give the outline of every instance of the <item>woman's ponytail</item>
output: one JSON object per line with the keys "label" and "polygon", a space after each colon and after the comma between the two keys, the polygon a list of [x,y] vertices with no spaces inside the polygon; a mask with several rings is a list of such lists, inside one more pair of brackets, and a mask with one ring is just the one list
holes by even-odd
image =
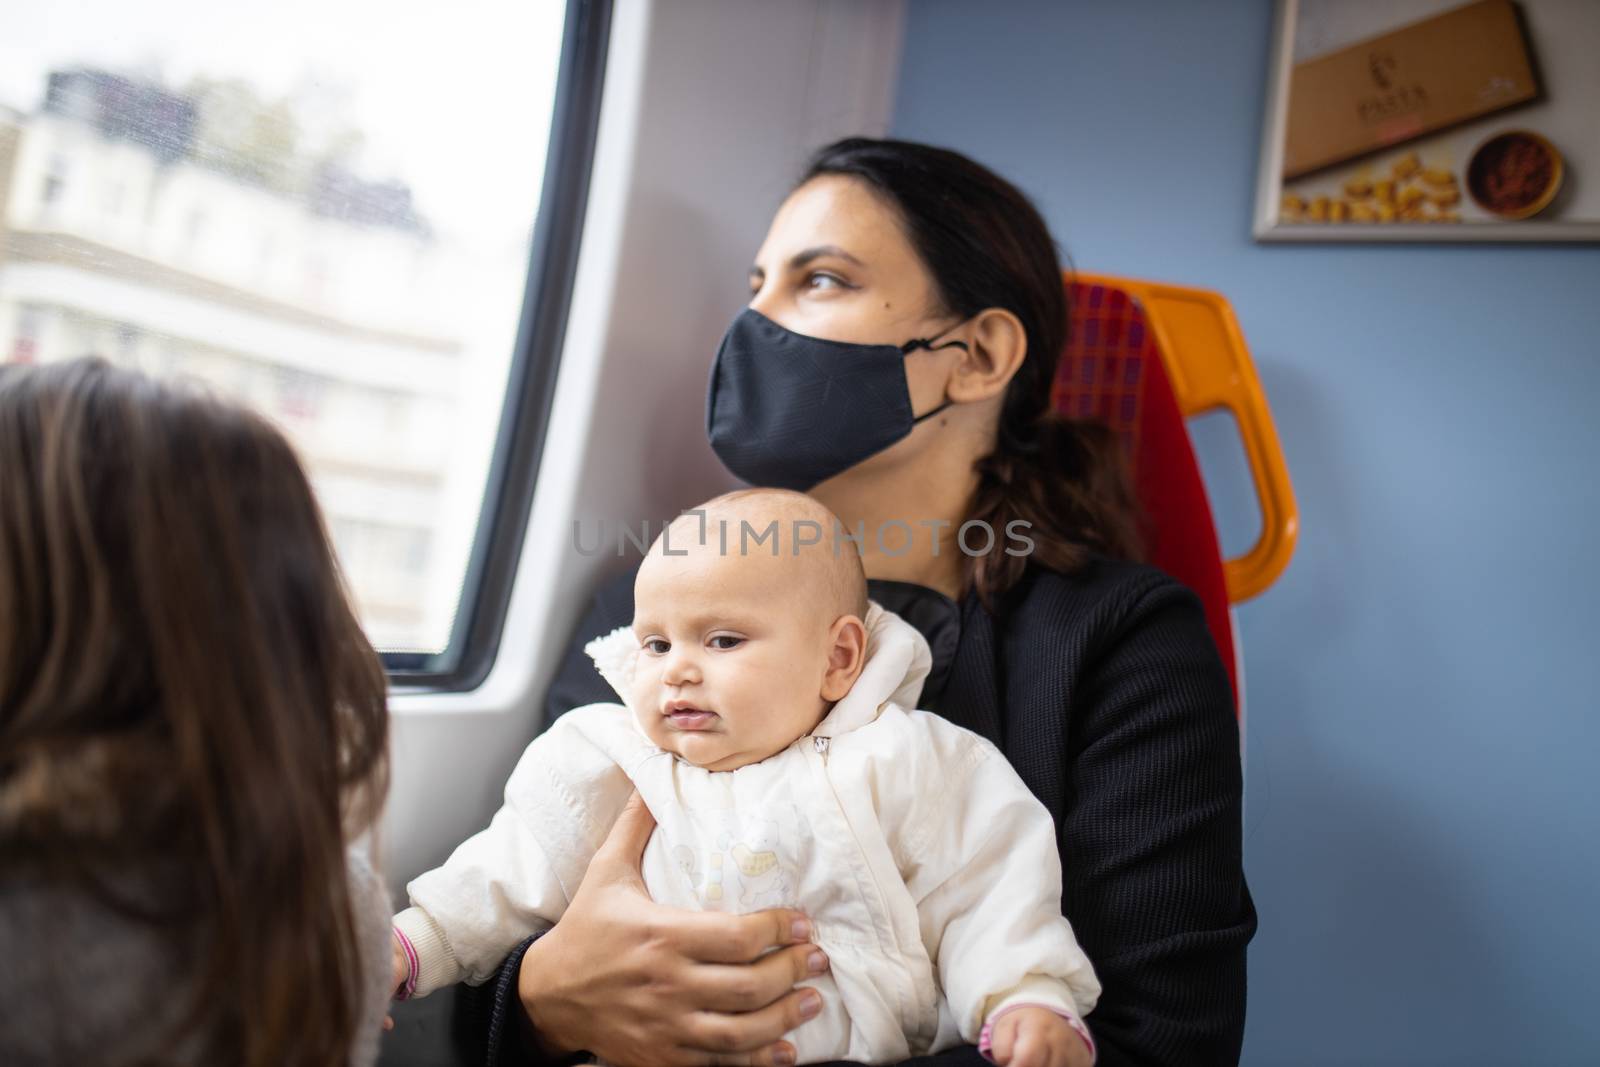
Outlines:
{"label": "woman's ponytail", "polygon": [[[1020,580],[1029,560],[1063,574],[1079,569],[1092,554],[1137,560],[1142,552],[1137,507],[1126,471],[1125,451],[1116,433],[1103,424],[1045,414],[1020,435],[1006,432],[1004,422],[995,451],[976,464],[979,482],[969,513],[969,521],[983,521],[998,536],[993,550],[968,558],[968,581],[985,605],[991,606]],[[1026,553],[1012,547],[1025,539],[1032,545]]]}

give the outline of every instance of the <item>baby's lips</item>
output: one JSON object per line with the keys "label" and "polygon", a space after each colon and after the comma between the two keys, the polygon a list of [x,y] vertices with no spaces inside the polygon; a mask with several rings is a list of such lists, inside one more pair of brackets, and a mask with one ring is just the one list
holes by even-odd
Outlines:
{"label": "baby's lips", "polygon": [[664,714],[673,726],[681,730],[697,730],[710,726],[717,718],[715,713],[687,705],[676,707],[669,705]]}

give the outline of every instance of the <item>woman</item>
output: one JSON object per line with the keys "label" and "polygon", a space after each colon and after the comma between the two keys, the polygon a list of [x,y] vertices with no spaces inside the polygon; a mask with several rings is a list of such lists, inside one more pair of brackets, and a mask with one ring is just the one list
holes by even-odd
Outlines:
{"label": "woman", "polygon": [[347,843],[371,827],[386,788],[387,724],[385,674],[350,609],[310,487],[288,443],[261,418],[188,389],[169,387],[93,359],[58,365],[0,369],[0,901],[0,1064],[320,1064],[373,1063],[388,990],[387,899],[369,865],[347,858]]}
{"label": "woman", "polygon": [[[714,373],[707,428],[719,456],[741,478],[804,488],[858,531],[874,597],[924,631],[937,659],[921,704],[996,741],[1056,819],[1066,880],[1062,903],[1105,988],[1090,1022],[1102,1065],[1233,1063],[1238,1058],[1244,1022],[1245,952],[1256,918],[1242,875],[1239,743],[1228,681],[1193,594],[1138,563],[1135,512],[1109,432],[1049,415],[1050,388],[1068,322],[1055,248],[1037,211],[1008,183],[956,153],[903,142],[850,139],[821,149],[776,217],[751,271],[751,300],[726,337]],[[744,917],[674,913],[644,898],[635,862],[651,827],[646,813],[624,813],[560,924],[510,959],[491,988],[489,1054],[512,1063],[528,1052],[550,1061],[582,1048],[618,1062],[787,1063],[793,1051],[779,1036],[814,1013],[813,993],[792,991],[808,953],[804,916],[779,911]],[[551,695],[551,715],[608,695],[580,654],[583,643],[631,617],[631,575],[600,592]],[[963,525],[976,519],[995,533],[991,551],[969,556],[956,541]],[[940,1064],[983,1063],[973,1049],[933,1057]],[[1009,554],[1011,531],[1025,531],[1032,553]],[[983,548],[982,527],[971,527],[967,545]]]}

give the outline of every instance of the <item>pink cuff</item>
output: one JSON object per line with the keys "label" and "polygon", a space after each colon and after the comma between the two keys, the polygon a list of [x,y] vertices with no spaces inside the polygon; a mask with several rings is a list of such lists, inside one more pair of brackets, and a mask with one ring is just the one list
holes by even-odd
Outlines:
{"label": "pink cuff", "polygon": [[392,927],[393,934],[407,959],[408,971],[406,978],[393,993],[393,1000],[407,1000],[415,995],[417,979],[420,971],[420,962],[414,946],[406,935],[397,927]]}
{"label": "pink cuff", "polygon": [[986,1022],[979,1036],[978,1051],[991,1063],[997,1063],[992,1054],[992,1030],[994,1025],[1007,1014],[1024,1007],[1042,1007],[1064,1019],[1089,1047],[1092,1065],[1097,1056],[1095,1043],[1086,1025],[1074,1015],[1050,1005],[1018,1003],[1010,1005],[998,1012]]}

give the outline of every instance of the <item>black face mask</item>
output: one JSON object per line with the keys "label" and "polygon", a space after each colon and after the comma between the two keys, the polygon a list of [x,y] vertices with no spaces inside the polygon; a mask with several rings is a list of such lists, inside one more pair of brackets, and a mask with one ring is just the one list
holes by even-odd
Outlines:
{"label": "black face mask", "polygon": [[910,340],[902,346],[861,344],[826,340],[794,333],[748,307],[735,318],[723,340],[712,369],[707,406],[707,432],[711,446],[728,470],[750,484],[805,491],[909,436],[916,424],[951,406],[949,400],[923,415],[913,416],[904,357],[917,349],[968,348],[964,341],[934,345],[935,338]]}

